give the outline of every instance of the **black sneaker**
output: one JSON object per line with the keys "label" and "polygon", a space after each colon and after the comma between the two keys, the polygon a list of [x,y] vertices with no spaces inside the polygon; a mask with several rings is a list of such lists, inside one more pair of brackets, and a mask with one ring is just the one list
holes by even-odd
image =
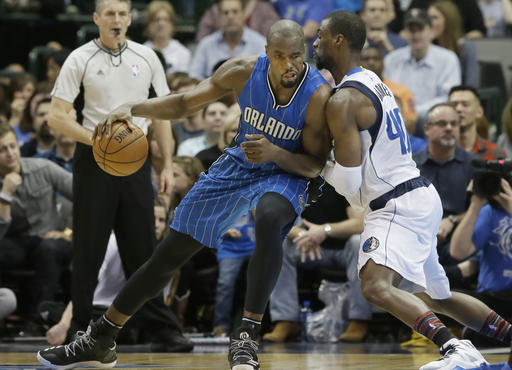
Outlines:
{"label": "black sneaker", "polygon": [[37,357],[41,364],[50,368],[62,370],[85,366],[89,366],[101,368],[111,368],[115,366],[117,361],[117,356],[115,351],[116,345],[114,340],[110,337],[96,335],[97,329],[95,323],[91,321],[86,332],[77,332],[75,340],[66,345],[50,347],[38,352]]}
{"label": "black sneaker", "polygon": [[231,370],[256,370],[260,369],[258,358],[256,353],[258,349],[258,342],[254,338],[256,337],[251,328],[245,327],[240,327],[230,336],[230,344],[228,358]]}

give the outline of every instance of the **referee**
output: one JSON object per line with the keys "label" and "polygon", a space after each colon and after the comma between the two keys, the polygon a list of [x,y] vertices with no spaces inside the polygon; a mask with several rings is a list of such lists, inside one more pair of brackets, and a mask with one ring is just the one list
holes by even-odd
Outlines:
{"label": "referee", "polygon": [[[154,229],[153,193],[151,184],[149,159],[136,174],[125,177],[116,177],[103,172],[95,163],[92,152],[92,134],[97,124],[114,108],[127,101],[139,101],[150,97],[168,95],[169,91],[163,68],[156,55],[150,48],[125,39],[126,32],[131,22],[131,0],[96,0],[93,18],[99,29],[99,37],[74,50],[64,63],[53,89],[49,125],[78,142],[75,154],[73,171],[74,239],[72,283],[73,325],[70,333],[86,327],[91,316],[93,294],[97,281],[98,272],[104,257],[110,233],[114,229],[126,277],[132,275],[151,255],[155,240]],[[157,297],[146,304],[140,316],[149,332],[154,333],[153,341],[162,344],[155,350],[171,352],[192,350],[192,344],[181,334],[175,316],[160,303],[161,297]],[[165,161],[160,182],[160,192],[169,193],[173,180],[171,157],[174,147],[169,121],[154,121],[155,136]],[[145,119],[134,118],[132,123],[147,133],[147,123]],[[77,113],[77,121],[73,120],[69,114],[74,106]]]}

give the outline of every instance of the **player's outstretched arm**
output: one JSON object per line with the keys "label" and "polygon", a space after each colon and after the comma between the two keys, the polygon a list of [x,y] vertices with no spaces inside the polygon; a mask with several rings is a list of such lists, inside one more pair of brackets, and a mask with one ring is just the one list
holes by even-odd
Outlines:
{"label": "player's outstretched arm", "polygon": [[240,94],[252,71],[258,57],[243,57],[241,58],[234,58],[229,60],[219,67],[212,77],[204,80],[193,89],[181,94],[176,94],[150,99],[138,104],[134,105],[131,110],[131,115],[150,118],[163,119],[178,119],[189,115],[203,108],[212,102],[230,93]]}

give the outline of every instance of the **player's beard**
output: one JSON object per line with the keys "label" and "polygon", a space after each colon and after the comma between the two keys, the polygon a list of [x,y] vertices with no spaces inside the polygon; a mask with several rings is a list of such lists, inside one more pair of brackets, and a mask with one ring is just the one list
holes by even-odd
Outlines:
{"label": "player's beard", "polygon": [[324,69],[329,70],[329,64],[326,60],[326,58],[319,57],[317,53],[314,53],[314,59],[316,63],[317,69],[320,70]]}
{"label": "player's beard", "polygon": [[282,87],[287,88],[291,88],[296,86],[298,81],[298,77],[297,77],[292,81],[285,81],[282,77],[280,83]]}

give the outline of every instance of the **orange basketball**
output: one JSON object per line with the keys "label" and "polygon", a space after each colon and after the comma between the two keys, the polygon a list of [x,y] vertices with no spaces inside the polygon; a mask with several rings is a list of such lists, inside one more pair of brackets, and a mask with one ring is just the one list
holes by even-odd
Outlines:
{"label": "orange basketball", "polygon": [[143,131],[137,127],[131,132],[125,121],[119,120],[112,123],[110,136],[102,136],[101,139],[96,139],[93,144],[93,154],[96,161],[100,168],[111,175],[118,176],[125,176],[133,174],[141,168],[147,158],[148,152],[148,143]]}

